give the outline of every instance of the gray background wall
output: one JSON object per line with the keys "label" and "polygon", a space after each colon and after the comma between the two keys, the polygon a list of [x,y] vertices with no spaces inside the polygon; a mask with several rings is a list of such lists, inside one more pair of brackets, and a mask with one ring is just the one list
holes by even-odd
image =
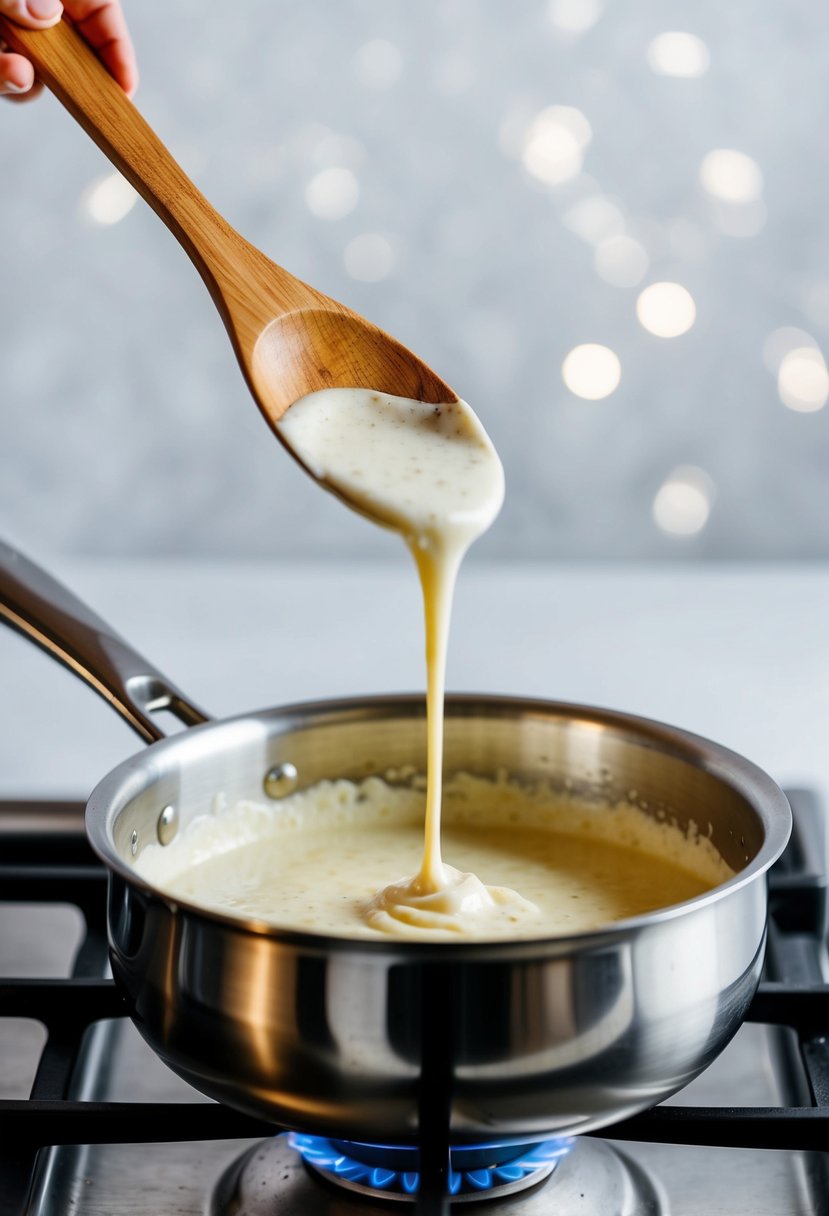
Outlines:
{"label": "gray background wall", "polygon": [[[777,366],[794,346],[795,404],[818,405],[829,390],[821,349],[829,339],[829,141],[826,136],[829,15],[816,0],[716,3],[460,0],[251,0],[230,10],[189,0],[126,0],[143,74],[137,104],[206,194],[242,233],[291,270],[368,315],[420,353],[478,409],[502,454],[508,477],[508,505],[479,553],[520,557],[823,557],[829,553],[829,409],[793,410],[781,401]],[[37,553],[133,556],[387,555],[392,543],[314,489],[277,446],[247,395],[213,306],[182,252],[144,204],[125,209],[107,163],[53,99],[0,110],[0,528],[10,539]],[[648,284],[667,280],[686,287],[697,306],[694,327],[675,339],[653,336],[637,319],[637,297]],[[607,345],[621,362],[620,386],[603,400],[583,400],[564,386],[561,364],[573,346]],[[752,157],[727,163],[738,176],[700,176],[705,156],[720,148]],[[703,40],[680,48],[679,69],[705,72],[684,78],[656,36],[678,29]],[[685,486],[656,498],[667,478],[689,465]]]}

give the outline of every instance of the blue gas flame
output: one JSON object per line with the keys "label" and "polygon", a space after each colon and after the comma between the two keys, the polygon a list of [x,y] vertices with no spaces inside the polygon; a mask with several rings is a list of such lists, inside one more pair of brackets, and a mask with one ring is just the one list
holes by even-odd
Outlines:
{"label": "blue gas flame", "polygon": [[[289,1140],[292,1146],[310,1165],[333,1180],[340,1180],[381,1192],[415,1195],[419,1187],[419,1148],[336,1141],[319,1136],[290,1133]],[[493,1188],[522,1181],[530,1175],[554,1167],[572,1148],[573,1138],[559,1138],[533,1144],[513,1145],[514,1154],[501,1142],[478,1144],[451,1149],[448,1188],[451,1195],[474,1192],[483,1193]]]}

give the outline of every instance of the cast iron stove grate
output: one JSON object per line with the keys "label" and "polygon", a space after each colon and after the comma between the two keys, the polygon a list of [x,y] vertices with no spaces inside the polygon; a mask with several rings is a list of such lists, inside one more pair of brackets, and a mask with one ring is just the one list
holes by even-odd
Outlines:
{"label": "cast iron stove grate", "polygon": [[[29,1100],[0,1100],[0,1206],[10,1216],[24,1212],[39,1149],[53,1145],[179,1142],[185,1126],[192,1141],[273,1136],[273,1126],[213,1103],[181,1103],[76,1101],[69,1097],[79,1070],[90,1065],[84,1058],[86,1032],[94,1022],[127,1016],[113,981],[101,977],[106,971],[105,871],[91,852],[81,830],[83,806],[79,803],[0,802],[0,901],[37,904],[70,903],[81,909],[86,929],[69,978],[28,980],[0,977],[0,1017],[28,1018],[44,1024],[47,1034]],[[828,908],[823,813],[809,791],[789,792],[796,824],[792,840],[771,874],[769,940],[764,977],[746,1020],[790,1029],[781,1040],[794,1105],[783,1107],[709,1107],[664,1105],[605,1129],[614,1139],[692,1145],[801,1151],[819,1154],[810,1180],[817,1212],[826,1211],[829,1180],[829,992],[825,968]],[[438,1192],[447,1146],[429,1143],[428,1134],[421,1143],[422,1191]],[[44,833],[42,823],[66,823],[66,827]],[[429,1211],[442,1210],[439,1199]]]}

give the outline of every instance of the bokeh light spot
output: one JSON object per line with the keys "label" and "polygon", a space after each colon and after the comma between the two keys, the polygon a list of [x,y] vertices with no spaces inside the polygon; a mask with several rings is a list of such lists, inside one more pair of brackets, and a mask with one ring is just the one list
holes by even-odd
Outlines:
{"label": "bokeh light spot", "polygon": [[705,74],[710,64],[710,54],[707,46],[702,39],[691,33],[675,31],[668,31],[654,38],[647,47],[647,63],[655,74],[683,78],[698,78]]}
{"label": "bokeh light spot", "polygon": [[693,326],[696,315],[696,308],[693,298],[688,290],[679,284],[671,282],[660,282],[649,285],[638,297],[636,307],[637,318],[642,326],[649,332],[659,337],[670,338],[679,336],[687,332]]}
{"label": "bokeh light spot", "polygon": [[799,348],[818,350],[818,343],[811,334],[800,328],[792,326],[785,326],[772,331],[766,338],[763,344],[762,351],[763,362],[769,371],[776,377],[782,362],[786,355]]}
{"label": "bokeh light spot", "polygon": [[829,398],[829,375],[822,353],[813,347],[800,347],[792,350],[783,357],[779,367],[777,381],[780,398],[785,407],[797,412],[810,413],[822,409]]}
{"label": "bokeh light spot", "polygon": [[333,221],[343,218],[354,210],[359,196],[359,186],[356,176],[351,170],[340,167],[333,167],[321,171],[310,180],[305,191],[306,202],[310,211],[319,218]]}
{"label": "bokeh light spot", "polygon": [[343,255],[343,261],[347,272],[353,279],[371,283],[378,282],[388,277],[394,267],[396,261],[394,249],[387,237],[374,233],[366,233],[355,237],[346,245]]}
{"label": "bokeh light spot", "polygon": [[763,175],[758,163],[745,153],[731,149],[716,149],[707,154],[701,164],[699,173],[702,186],[708,194],[717,199],[734,204],[745,204],[754,202],[761,197],[763,189]]}
{"label": "bokeh light spot", "polygon": [[621,234],[624,229],[624,217],[618,206],[608,198],[600,194],[595,194],[582,199],[571,207],[562,217],[564,226],[590,244],[596,244],[608,238]]}
{"label": "bokeh light spot", "polygon": [[680,466],[671,472],[655,495],[652,508],[653,518],[660,529],[672,535],[689,536],[699,533],[708,521],[714,496],[714,483],[705,470],[692,466]]}
{"label": "bokeh light spot", "polygon": [[131,211],[137,201],[138,195],[134,189],[120,173],[114,172],[93,181],[84,192],[81,199],[81,208],[86,217],[98,225],[107,226],[120,222]]}
{"label": "bokeh light spot", "polygon": [[596,24],[602,14],[602,5],[600,0],[550,0],[548,7],[548,14],[551,24],[560,31],[575,36],[582,34]]}
{"label": "bokeh light spot", "polygon": [[551,185],[557,185],[572,178],[580,172],[583,162],[583,153],[592,138],[592,130],[586,117],[577,108],[566,106],[552,106],[544,109],[532,121],[524,136],[521,159],[528,172],[539,180]]}
{"label": "bokeh light spot", "polygon": [[587,400],[599,400],[607,397],[614,392],[620,383],[621,369],[619,358],[613,350],[601,344],[584,344],[575,347],[566,356],[562,365],[562,377],[567,388],[575,395]]}

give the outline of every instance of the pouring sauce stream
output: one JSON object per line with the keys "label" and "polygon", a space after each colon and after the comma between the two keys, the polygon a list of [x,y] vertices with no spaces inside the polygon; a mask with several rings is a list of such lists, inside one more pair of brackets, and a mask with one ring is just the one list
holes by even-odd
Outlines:
{"label": "pouring sauce stream", "polygon": [[445,672],[452,601],[458,570],[468,548],[489,526],[501,508],[504,492],[503,468],[491,442],[472,409],[463,400],[434,405],[362,389],[330,389],[311,394],[297,402],[280,421],[277,432],[313,476],[363,515],[400,533],[414,555],[423,592],[427,667],[427,789],[423,858],[418,873],[395,882],[379,891],[366,909],[370,926],[391,933],[458,932],[506,917],[515,922],[538,909],[508,887],[487,887],[476,875],[459,871],[442,860],[441,821]]}

